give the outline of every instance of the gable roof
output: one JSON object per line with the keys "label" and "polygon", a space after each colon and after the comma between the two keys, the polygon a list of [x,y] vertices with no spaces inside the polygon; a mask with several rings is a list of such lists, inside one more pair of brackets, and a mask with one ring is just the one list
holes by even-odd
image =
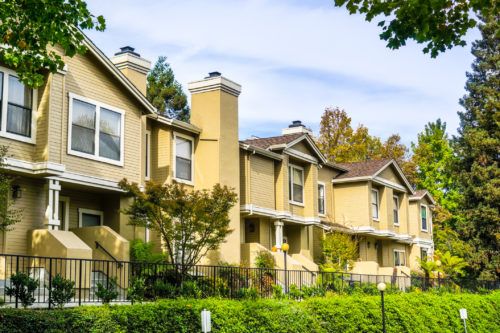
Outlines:
{"label": "gable roof", "polygon": [[291,134],[271,137],[254,139],[243,140],[242,143],[250,145],[260,148],[267,149],[272,146],[276,145],[287,144],[306,134],[304,133],[294,133],[296,134]]}
{"label": "gable roof", "polygon": [[396,161],[390,158],[384,158],[386,159],[363,161],[364,162],[342,163],[339,165],[349,170],[348,171],[335,177],[332,181],[334,183],[340,183],[360,180],[365,181],[372,180],[393,186],[400,186],[390,182],[380,177],[377,177],[380,173],[388,167],[393,166],[411,194],[416,193]]}
{"label": "gable roof", "polygon": [[436,202],[432,196],[429,191],[424,189],[425,190],[416,190],[414,194],[409,196],[409,200],[412,201],[420,200],[426,196],[427,196],[429,200],[433,205],[437,203]]}

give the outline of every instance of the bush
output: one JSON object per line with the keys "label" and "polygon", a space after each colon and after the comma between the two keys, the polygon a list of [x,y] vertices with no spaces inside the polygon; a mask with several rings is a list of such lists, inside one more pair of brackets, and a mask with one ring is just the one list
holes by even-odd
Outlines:
{"label": "bush", "polygon": [[276,262],[273,254],[270,252],[266,250],[259,250],[255,258],[255,266],[258,268],[266,268],[271,269],[275,268],[276,264]]}
{"label": "bush", "polygon": [[107,285],[107,286],[102,285],[101,283],[97,283],[98,291],[94,294],[99,298],[97,299],[101,299],[104,304],[108,304],[112,300],[117,298],[119,294],[117,290],[117,282],[116,284],[117,278],[115,277],[113,278],[109,278]]}
{"label": "bush", "polygon": [[145,297],[146,289],[145,282],[145,278],[135,277],[137,276],[132,276],[130,279],[130,286],[127,290],[127,297],[131,302],[133,304],[136,302],[142,303]]}
{"label": "bush", "polygon": [[69,303],[75,295],[75,289],[74,291],[75,282],[64,278],[58,274],[52,279],[51,285],[49,301],[50,304],[55,306],[61,309],[64,307],[64,304]]}
{"label": "bush", "polygon": [[180,289],[180,295],[185,298],[200,298],[202,293],[201,289],[200,289],[195,281],[184,281],[181,286]]}
{"label": "bush", "polygon": [[160,281],[156,281],[154,285],[153,286],[153,293],[155,298],[176,298],[179,294],[180,293],[179,288],[175,285],[171,284],[167,282]]}
{"label": "bush", "polygon": [[197,280],[196,283],[200,289],[203,297],[227,297],[230,293],[230,289],[225,282],[220,278],[203,277]]}
{"label": "bush", "polygon": [[130,242],[130,261],[135,262],[141,262],[156,263],[167,262],[167,257],[165,253],[159,252],[154,252],[155,244],[154,242],[145,242],[140,239],[135,239]]}
{"label": "bush", "polygon": [[12,275],[11,278],[11,283],[14,287],[5,287],[5,294],[9,296],[18,298],[22,305],[25,309],[29,306],[33,304],[35,300],[34,295],[35,290],[39,287],[39,283],[37,280],[30,278],[27,274],[20,272]]}
{"label": "bush", "polygon": [[260,294],[258,289],[257,287],[254,287],[250,288],[243,288],[239,289],[236,293],[235,298],[240,299],[250,299],[255,300],[260,298]]}
{"label": "bush", "polygon": [[279,300],[284,299],[285,295],[283,293],[283,289],[281,285],[272,285],[273,297],[275,299]]}
{"label": "bush", "polygon": [[[371,333],[380,332],[382,327],[380,308],[380,296],[368,296],[357,295],[350,296],[323,298],[311,298],[300,301],[264,299],[256,300],[191,299],[163,300],[153,303],[129,305],[97,306],[86,306],[58,311],[1,309],[0,332],[27,332],[31,333],[46,332],[104,332],[108,333],[123,332],[201,332],[200,313],[204,308],[211,311],[213,332],[270,332],[274,333],[315,332],[321,333],[328,332],[367,332]],[[459,308],[466,308],[468,312],[467,328],[469,332],[500,332],[500,292],[487,295],[457,294],[432,295],[423,293],[417,294],[387,295],[386,300],[387,331],[400,333],[419,332],[463,332],[463,324],[459,317]]]}

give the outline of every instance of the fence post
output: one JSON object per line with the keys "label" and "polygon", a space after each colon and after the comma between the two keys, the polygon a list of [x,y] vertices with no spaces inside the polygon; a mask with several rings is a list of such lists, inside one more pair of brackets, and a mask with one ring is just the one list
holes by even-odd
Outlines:
{"label": "fence post", "polygon": [[107,261],[106,276],[106,288],[109,289],[109,261]]}
{"label": "fence post", "polygon": [[79,306],[81,306],[82,294],[82,259],[80,259],[79,262]]}
{"label": "fence post", "polygon": [[50,258],[49,261],[49,301],[48,308],[51,309],[51,297],[52,289],[51,291],[52,275],[52,258]]}
{"label": "fence post", "polygon": [[[17,256],[16,259],[16,274],[19,273],[19,256]],[[15,306],[15,308],[18,308],[18,297],[16,293]],[[11,281],[11,286],[12,284],[12,279]]]}

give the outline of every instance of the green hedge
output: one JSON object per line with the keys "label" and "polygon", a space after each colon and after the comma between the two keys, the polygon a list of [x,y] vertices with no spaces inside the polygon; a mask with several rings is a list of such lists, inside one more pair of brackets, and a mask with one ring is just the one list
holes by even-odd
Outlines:
{"label": "green hedge", "polygon": [[[132,332],[200,332],[200,311],[206,308],[212,312],[213,332],[381,332],[380,296],[358,296],[338,296],[307,299],[303,301],[253,300],[242,301],[219,299],[185,300],[165,300],[147,304],[102,306],[87,306],[73,309],[57,310],[28,310],[4,309],[0,310],[0,332]],[[459,308],[467,308],[469,319],[467,323],[469,332],[500,332],[500,292],[487,295],[457,294],[438,295],[418,294],[386,295],[387,332],[463,332],[463,325],[459,318]]]}

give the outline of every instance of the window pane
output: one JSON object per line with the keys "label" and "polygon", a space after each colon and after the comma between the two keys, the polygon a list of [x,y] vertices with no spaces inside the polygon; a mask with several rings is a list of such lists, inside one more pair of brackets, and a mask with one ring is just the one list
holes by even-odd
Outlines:
{"label": "window pane", "polygon": [[31,109],[21,107],[10,104],[8,104],[7,121],[7,130],[8,132],[17,134],[29,137],[31,135],[30,130],[31,132]]}
{"label": "window pane", "polygon": [[95,105],[94,105],[74,99],[73,101],[72,120],[73,124],[77,125],[91,129],[95,129],[95,121],[96,109]]}
{"label": "window pane", "polygon": [[120,160],[120,137],[107,134],[101,132],[99,136],[99,155],[102,157],[109,158],[115,160]]}
{"label": "window pane", "polygon": [[324,190],[325,190],[323,185],[318,185],[318,209],[319,213],[324,214],[325,212],[325,204],[324,199],[325,201],[325,195]]}
{"label": "window pane", "polygon": [[99,130],[101,132],[119,137],[121,134],[121,114],[108,110],[104,108],[100,108],[100,126]]}
{"label": "window pane", "polygon": [[176,157],[176,178],[183,179],[191,181],[191,161],[180,157]]}
{"label": "window pane", "polygon": [[324,196],[324,187],[323,185],[319,185],[318,188],[318,194],[319,198],[324,198],[325,194]]}
{"label": "window pane", "polygon": [[303,189],[302,185],[294,184],[293,185],[293,201],[301,203],[303,202],[303,192],[302,194]]}
{"label": "window pane", "polygon": [[302,170],[297,169],[293,168],[293,182],[294,184],[303,185],[302,180]]}
{"label": "window pane", "polygon": [[374,204],[378,204],[378,193],[376,191],[372,191],[372,203]]}
{"label": "window pane", "polygon": [[92,214],[82,213],[82,227],[99,226],[101,225],[101,219],[100,215],[96,215]]}
{"label": "window pane", "polygon": [[95,148],[95,130],[83,127],[76,125],[72,125],[71,149],[73,150],[91,154],[94,154]]}
{"label": "window pane", "polygon": [[30,89],[20,82],[17,78],[13,76],[9,76],[8,91],[8,102],[31,109],[32,105],[32,94]]}
{"label": "window pane", "polygon": [[192,155],[192,151],[191,142],[192,141],[177,137],[176,140],[176,156],[181,157],[185,159],[191,160]]}
{"label": "window pane", "polygon": [[2,112],[2,108],[3,88],[3,72],[0,72],[0,122],[3,115]]}

